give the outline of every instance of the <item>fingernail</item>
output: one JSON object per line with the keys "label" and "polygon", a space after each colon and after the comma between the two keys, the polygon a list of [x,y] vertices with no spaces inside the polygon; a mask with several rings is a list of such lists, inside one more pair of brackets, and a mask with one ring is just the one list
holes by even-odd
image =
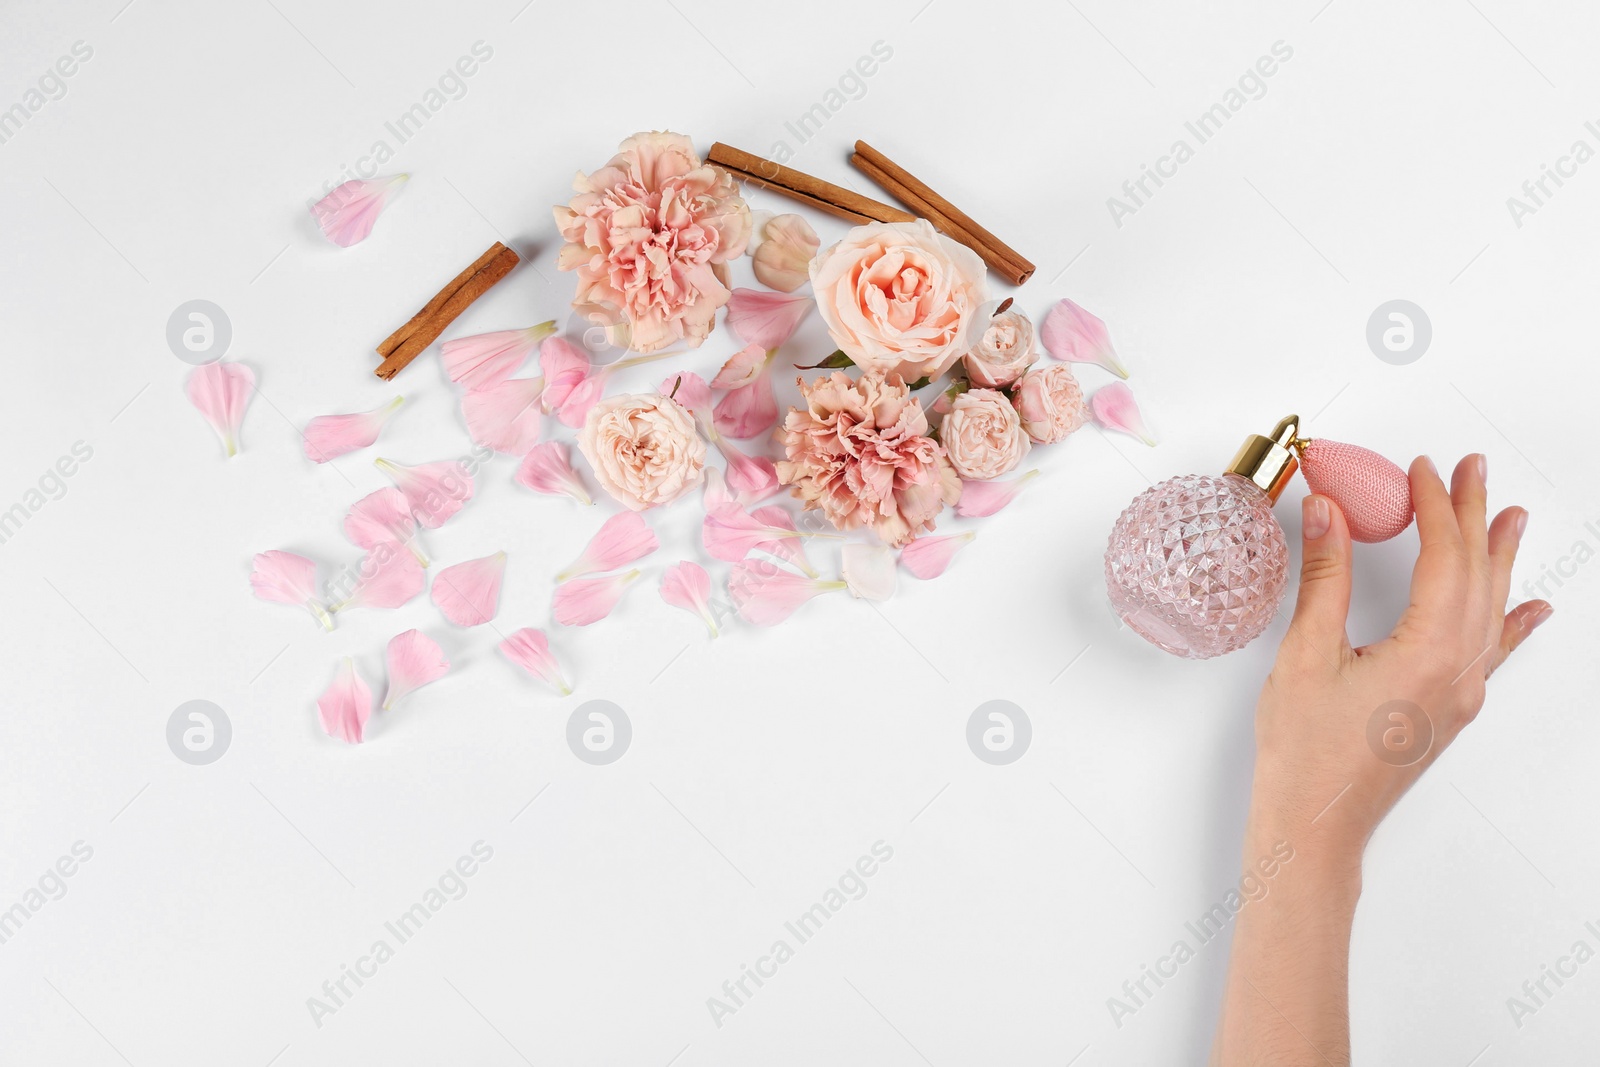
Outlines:
{"label": "fingernail", "polygon": [[1305,498],[1303,505],[1303,534],[1306,540],[1316,540],[1325,535],[1330,527],[1331,521],[1327,500],[1319,496],[1313,495]]}
{"label": "fingernail", "polygon": [[1486,484],[1487,478],[1487,459],[1485,454],[1477,454],[1476,461],[1477,471],[1481,482]]}
{"label": "fingernail", "polygon": [[1515,529],[1517,538],[1520,541],[1524,534],[1526,529],[1529,516],[1527,510],[1520,510],[1515,521]]}
{"label": "fingernail", "polygon": [[1528,624],[1528,628],[1530,632],[1537,628],[1550,618],[1553,614],[1553,607],[1547,604],[1531,618]]}

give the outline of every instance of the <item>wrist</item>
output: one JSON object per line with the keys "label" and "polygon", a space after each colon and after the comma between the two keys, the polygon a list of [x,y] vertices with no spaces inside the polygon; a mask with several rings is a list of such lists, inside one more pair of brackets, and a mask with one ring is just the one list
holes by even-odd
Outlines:
{"label": "wrist", "polygon": [[1314,810],[1296,801],[1291,794],[1257,777],[1252,792],[1252,800],[1245,832],[1245,858],[1292,850],[1294,866],[1315,876],[1318,882],[1352,899],[1360,893],[1362,861],[1367,835],[1358,831],[1349,821],[1336,815],[1339,803],[1350,798],[1346,796],[1328,806]]}

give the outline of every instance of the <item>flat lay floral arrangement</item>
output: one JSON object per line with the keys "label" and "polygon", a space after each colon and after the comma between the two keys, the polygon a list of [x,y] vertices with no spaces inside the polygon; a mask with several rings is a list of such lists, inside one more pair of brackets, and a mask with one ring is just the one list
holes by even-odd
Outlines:
{"label": "flat lay floral arrangement", "polygon": [[[549,520],[595,528],[586,550],[557,576],[548,625],[515,628],[497,646],[505,658],[563,695],[573,691],[556,649],[652,583],[663,600],[699,617],[713,639],[730,617],[755,627],[781,623],[815,596],[836,591],[875,601],[891,597],[900,568],[921,581],[939,577],[977,532],[948,530],[950,518],[984,519],[1004,509],[1037,473],[1035,448],[1062,443],[1090,420],[1151,442],[1103,322],[1070,300],[1059,300],[1036,322],[1011,300],[990,295],[991,272],[1014,284],[1032,274],[1032,265],[876,150],[858,141],[853,163],[913,210],[903,211],[719,144],[703,162],[686,136],[641,132],[596,171],[577,174],[572,200],[555,208],[560,269],[576,275],[575,311],[592,326],[581,339],[559,335],[554,321],[444,339],[437,348],[448,378],[459,388],[463,428],[475,447],[516,457],[515,484],[549,498]],[[432,566],[422,531],[469,519],[475,482],[488,468],[451,459],[406,466],[378,456],[374,463],[394,484],[352,502],[341,520],[345,536],[366,553],[345,589],[320,584],[315,561],[277,549],[257,553],[249,581],[257,598],[305,610],[327,630],[348,609],[395,609],[428,591],[444,620],[464,628],[496,619],[508,553]],[[390,379],[437,341],[455,318],[518,265],[517,252],[495,244],[379,346],[379,378]],[[187,393],[233,456],[256,379],[243,362],[212,362],[193,371]],[[311,208],[325,236],[344,248],[366,239],[405,178],[348,181]],[[374,411],[318,416],[302,428],[305,457],[315,464],[373,446],[403,402],[399,397]],[[451,669],[437,641],[412,628],[388,642],[384,710]],[[371,687],[347,658],[316,703],[323,730],[350,743],[363,741],[374,704]],[[660,548],[648,515],[670,506],[701,508],[703,556],[640,566]],[[744,197],[750,186],[793,198],[844,220],[828,244],[801,215],[751,210]],[[720,327],[742,346],[708,378],[681,366]],[[636,393],[611,388],[618,371],[659,361],[659,387]],[[795,331],[815,312],[836,350],[795,352]],[[1072,364],[1115,378],[1086,398]],[[731,270],[745,257],[757,287],[732,287]],[[791,380],[796,400],[778,402]]]}

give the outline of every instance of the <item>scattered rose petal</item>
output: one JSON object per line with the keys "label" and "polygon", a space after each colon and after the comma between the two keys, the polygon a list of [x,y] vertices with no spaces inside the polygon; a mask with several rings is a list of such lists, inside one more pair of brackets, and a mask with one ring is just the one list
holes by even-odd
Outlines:
{"label": "scattered rose petal", "polygon": [[363,742],[364,728],[371,714],[371,690],[357,672],[352,659],[345,657],[333,681],[317,701],[320,723],[329,736],[354,744]]}
{"label": "scattered rose petal", "polygon": [[733,290],[727,305],[727,326],[745,343],[769,351],[780,348],[793,334],[812,309],[815,303],[809,294],[788,294],[741,288]]}
{"label": "scattered rose petal", "polygon": [[704,568],[692,561],[683,561],[668,568],[662,578],[660,590],[662,599],[668,604],[693,612],[704,621],[712,638],[718,637],[718,626],[710,605],[710,578]]}
{"label": "scattered rose petal", "polygon": [[306,456],[314,462],[322,463],[373,444],[390,416],[403,402],[403,397],[397,397],[384,407],[361,413],[313,417],[303,432],[303,446]]}
{"label": "scattered rose petal", "polygon": [[437,642],[418,630],[412,629],[394,636],[389,642],[386,651],[388,674],[387,688],[381,707],[387,710],[409,693],[445,675],[451,666]]}
{"label": "scattered rose petal", "polygon": [[374,464],[392,479],[404,495],[412,512],[423,527],[436,529],[458,512],[474,493],[473,477],[459,461],[440,461],[413,466],[405,466],[379,457]]}
{"label": "scattered rose petal", "polygon": [[621,574],[572,580],[558,586],[553,597],[553,614],[557,622],[564,625],[585,626],[605,618],[613,609],[627,586],[642,575],[639,570],[635,569]]}
{"label": "scattered rose petal", "polygon": [[1037,468],[1016,478],[1005,481],[987,481],[969,480],[961,482],[961,494],[956,506],[956,514],[963,517],[985,517],[993,515],[1008,505],[1025,484],[1040,473]]}
{"label": "scattered rose petal", "polygon": [[218,435],[229,457],[237,455],[239,433],[248,403],[255,386],[255,375],[248,366],[240,363],[224,363],[219,361],[198,366],[187,381],[187,394],[192,403]]}
{"label": "scattered rose petal", "polygon": [[604,371],[596,372],[575,385],[564,401],[556,409],[557,418],[562,424],[572,428],[584,427],[589,411],[603,398],[607,375]]}
{"label": "scattered rose petal", "polygon": [[539,403],[544,384],[543,379],[518,379],[514,378],[467,392],[462,397],[462,408],[469,435],[474,442],[497,452],[515,455],[523,455],[537,443],[543,418]]}
{"label": "scattered rose petal", "polygon": [[316,565],[311,559],[279,550],[270,550],[255,555],[250,579],[252,588],[259,599],[307,608],[326,630],[333,630],[333,621],[317,594]]}
{"label": "scattered rose petal", "polygon": [[969,531],[955,535],[926,535],[918,537],[903,547],[900,556],[900,562],[917,578],[926,580],[938,577],[947,569],[957,551],[975,538],[976,534]]}
{"label": "scattered rose petal", "polygon": [[369,234],[391,195],[408,179],[409,175],[400,174],[368,180],[355,179],[342,184],[311,206],[310,210],[328,240],[342,247],[349,247],[365,239]]}
{"label": "scattered rose petal", "polygon": [[770,219],[762,228],[763,239],[752,255],[754,275],[762,284],[784,292],[793,292],[809,280],[809,264],[820,246],[820,240],[810,225],[798,214],[783,214]]}
{"label": "scattered rose petal", "polygon": [[592,369],[587,355],[562,337],[552,336],[541,343],[539,361],[545,384],[543,402],[545,413],[552,413],[566,401],[574,389],[589,378]]}
{"label": "scattered rose petal", "polygon": [[468,561],[442,569],[434,580],[431,592],[432,600],[448,620],[459,626],[470,627],[489,622],[496,614],[507,553],[499,552],[490,556]]}
{"label": "scattered rose petal", "polygon": [[1091,398],[1090,406],[1095,419],[1104,427],[1134,436],[1148,446],[1154,446],[1158,443],[1152,432],[1148,429],[1130,388],[1122,382],[1114,382],[1096,391]]}
{"label": "scattered rose petal", "polygon": [[716,404],[713,414],[716,429],[732,438],[747,439],[764,435],[777,423],[779,416],[770,373],[763,372],[750,384],[726,393]]}
{"label": "scattered rose petal", "polygon": [[1101,366],[1121,378],[1127,378],[1129,373],[1115,354],[1104,322],[1069,299],[1063,298],[1053,307],[1044,320],[1039,333],[1040,339],[1049,354],[1060,360],[1091,363]]}
{"label": "scattered rose petal", "polygon": [[690,372],[673,373],[662,382],[658,389],[660,393],[673,399],[699,418],[703,419],[712,408],[710,387],[700,375]]}
{"label": "scattered rose petal", "polygon": [[499,650],[513,663],[558,691],[562,696],[571,695],[572,688],[565,678],[559,664],[550,651],[547,636],[540,630],[533,628],[525,628],[515,631],[498,645]]}
{"label": "scattered rose petal", "polygon": [[551,441],[536,445],[527,452],[514,475],[515,482],[536,492],[554,495],[567,495],[585,505],[592,505],[593,501],[571,463],[568,448],[564,443]]}
{"label": "scattered rose petal", "polygon": [[441,354],[444,366],[451,381],[470,390],[482,389],[505,381],[518,371],[534,348],[555,333],[556,323],[552,320],[528,328],[490,332],[451,340],[441,343]]}
{"label": "scattered rose petal", "polygon": [[747,506],[765,499],[778,492],[781,487],[774,463],[765,457],[748,455],[718,435],[715,439],[716,446],[723,455],[727,464],[726,482],[741,503]]}
{"label": "scattered rose petal", "polygon": [[626,511],[613,516],[604,523],[580,556],[556,576],[557,582],[562,582],[584,575],[614,570],[651,554],[660,546],[657,537],[639,513]]}
{"label": "scattered rose petal", "polygon": [[886,601],[892,596],[895,588],[896,570],[894,554],[889,547],[881,543],[848,542],[841,548],[842,576],[852,596],[873,601]]}
{"label": "scattered rose petal", "polygon": [[795,574],[766,562],[743,560],[734,564],[729,583],[729,593],[737,613],[745,621],[754,625],[769,626],[784,621],[806,602],[818,594],[846,588],[844,581],[824,581]]}
{"label": "scattered rose petal", "polygon": [[396,608],[415,598],[426,583],[423,569],[413,555],[404,551],[401,545],[385,541],[374,547],[359,563],[351,591],[344,600],[329,609],[335,612],[361,607],[388,609]]}
{"label": "scattered rose petal", "polygon": [[789,561],[814,577],[816,572],[805,555],[801,539],[788,512],[779,506],[770,506],[748,513],[734,501],[708,510],[702,525],[702,543],[714,558],[730,562],[743,561],[752,550],[759,550]]}
{"label": "scattered rose petal", "polygon": [[770,363],[773,354],[759,345],[751,344],[733,355],[721,368],[711,383],[712,388],[723,390],[739,389],[754,383]]}
{"label": "scattered rose petal", "polygon": [[406,546],[420,565],[427,568],[429,562],[417,542],[417,526],[405,496],[397,488],[387,487],[367,495],[353,504],[345,519],[344,530],[350,541],[359,547],[370,549],[385,543],[398,543]]}

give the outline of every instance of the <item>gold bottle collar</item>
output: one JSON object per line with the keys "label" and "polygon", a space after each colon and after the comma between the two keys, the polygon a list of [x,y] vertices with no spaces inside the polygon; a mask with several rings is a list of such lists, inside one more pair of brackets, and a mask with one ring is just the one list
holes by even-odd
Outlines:
{"label": "gold bottle collar", "polygon": [[1226,471],[1255,483],[1274,504],[1299,466],[1299,454],[1310,441],[1298,436],[1298,416],[1290,415],[1281,420],[1273,430],[1271,436],[1251,435],[1244,441]]}

